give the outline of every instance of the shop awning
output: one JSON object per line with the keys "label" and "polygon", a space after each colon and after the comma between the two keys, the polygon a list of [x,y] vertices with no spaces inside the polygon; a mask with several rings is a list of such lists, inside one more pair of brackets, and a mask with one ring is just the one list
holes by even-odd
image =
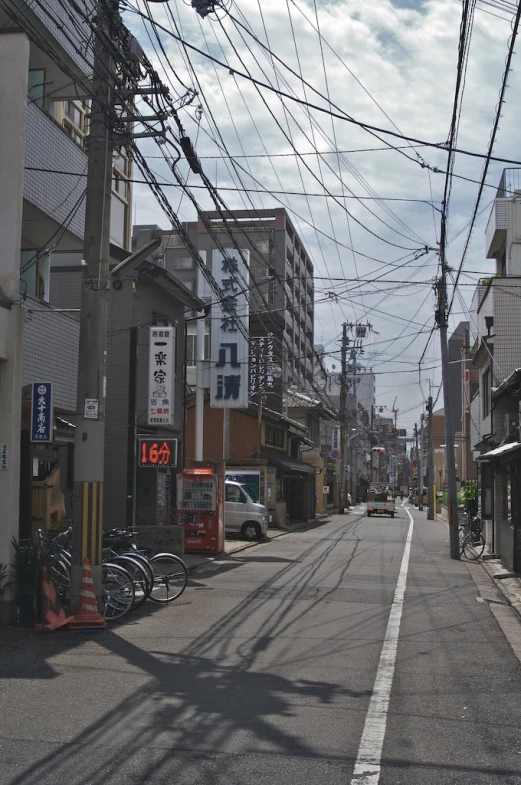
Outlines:
{"label": "shop awning", "polygon": [[489,451],[477,457],[477,461],[482,461],[484,462],[494,460],[499,460],[505,458],[521,458],[521,442],[511,442],[513,443],[508,443]]}
{"label": "shop awning", "polygon": [[261,457],[265,458],[272,464],[286,472],[304,475],[310,475],[315,474],[315,467],[311,465],[290,457],[261,451]]}

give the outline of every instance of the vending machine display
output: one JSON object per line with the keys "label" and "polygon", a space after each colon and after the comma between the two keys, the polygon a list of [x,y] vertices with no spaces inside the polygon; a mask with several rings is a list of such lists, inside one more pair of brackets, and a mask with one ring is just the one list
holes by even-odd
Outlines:
{"label": "vending machine display", "polygon": [[222,491],[223,479],[210,468],[202,468],[185,469],[178,478],[178,514],[179,522],[184,528],[185,542],[185,552],[200,551],[215,553],[221,553],[224,549],[224,516],[223,495]]}

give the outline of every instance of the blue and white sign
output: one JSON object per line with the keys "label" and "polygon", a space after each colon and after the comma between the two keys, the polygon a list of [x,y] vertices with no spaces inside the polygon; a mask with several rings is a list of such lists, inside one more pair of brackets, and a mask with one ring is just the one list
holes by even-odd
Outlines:
{"label": "blue and white sign", "polygon": [[54,418],[53,407],[52,382],[35,382],[32,386],[31,423],[31,434],[30,438],[32,442],[48,443],[53,441],[53,432]]}
{"label": "blue and white sign", "polygon": [[213,276],[221,292],[221,298],[212,304],[211,365],[210,384],[210,406],[217,408],[248,408],[249,339],[243,334],[249,331],[249,308],[248,299],[249,277],[249,252],[226,248],[222,250],[212,250],[212,270]]}

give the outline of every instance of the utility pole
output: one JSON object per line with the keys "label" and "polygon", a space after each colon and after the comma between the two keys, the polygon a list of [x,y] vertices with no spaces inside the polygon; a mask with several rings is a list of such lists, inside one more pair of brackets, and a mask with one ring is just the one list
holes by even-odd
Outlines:
{"label": "utility pole", "polygon": [[345,510],[345,477],[347,453],[347,441],[346,437],[347,427],[346,417],[347,397],[347,348],[348,344],[347,331],[347,323],[343,323],[342,328],[341,357],[341,378],[340,401],[340,449],[341,453],[340,460],[339,485],[339,513],[343,514]]}
{"label": "utility pole", "polygon": [[414,426],[415,449],[416,471],[416,497],[419,504],[419,462],[418,439],[418,428],[416,422]]}
{"label": "utility pole", "polygon": [[423,499],[424,495],[423,491],[424,487],[423,476],[423,469],[424,457],[423,453],[424,437],[424,417],[422,412],[420,420],[419,442],[418,465],[419,498],[419,511],[423,511]]}
{"label": "utility pole", "polygon": [[[351,424],[353,429],[357,430],[358,426],[357,388],[358,383],[357,374],[357,366],[356,349],[354,346],[351,351],[352,386],[354,399],[354,414]],[[353,499],[356,495],[355,488],[356,475],[358,462],[358,457],[355,448],[355,435],[352,435],[349,440],[349,458],[351,495]]]}
{"label": "utility pole", "polygon": [[447,479],[450,555],[452,559],[459,560],[460,556],[456,482],[456,473],[454,443],[454,431],[449,392],[449,370],[448,337],[447,333],[448,325],[447,279],[446,246],[446,205],[443,203],[440,237],[440,253],[441,277],[438,283],[438,300],[435,318],[440,330],[440,340],[444,405],[445,435],[445,448]]}
{"label": "utility pole", "polygon": [[72,595],[74,603],[78,596],[83,561],[88,556],[93,566],[96,595],[100,594],[101,568],[105,426],[106,367],[109,274],[112,150],[111,130],[114,101],[114,61],[107,43],[110,39],[112,26],[119,17],[117,2],[109,4],[99,0],[96,7],[97,29],[94,45],[94,53],[87,178],[86,211],[84,241],[84,264],[82,268],[80,333],[77,399],[77,422],[75,434],[74,500]]}
{"label": "utility pole", "polygon": [[427,482],[429,507],[427,516],[428,520],[435,520],[436,501],[434,490],[434,463],[433,440],[433,400],[431,395],[429,395],[427,406],[427,427],[428,431]]}

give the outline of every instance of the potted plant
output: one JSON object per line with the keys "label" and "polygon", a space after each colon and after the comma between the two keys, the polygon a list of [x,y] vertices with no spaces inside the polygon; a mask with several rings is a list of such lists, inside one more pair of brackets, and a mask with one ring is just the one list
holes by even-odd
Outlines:
{"label": "potted plant", "polygon": [[13,537],[14,560],[10,570],[10,579],[9,584],[16,588],[19,611],[19,621],[21,625],[30,626],[37,621],[39,613],[41,586],[41,570],[47,560],[42,544],[38,541],[29,540],[17,541]]}

